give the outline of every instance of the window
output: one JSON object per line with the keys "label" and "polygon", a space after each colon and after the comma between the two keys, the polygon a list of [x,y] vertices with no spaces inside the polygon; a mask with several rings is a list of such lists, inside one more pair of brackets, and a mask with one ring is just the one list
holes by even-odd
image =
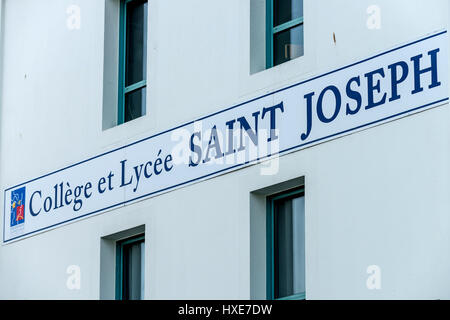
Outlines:
{"label": "window", "polygon": [[147,0],[122,0],[121,4],[120,25],[120,37],[119,46],[120,50],[119,61],[119,84],[118,115],[118,124],[124,123],[145,115],[146,111],[146,95],[147,81],[146,77],[147,71],[147,36],[148,14],[148,4]]}
{"label": "window", "polygon": [[305,276],[305,220],[304,197],[304,188],[300,188],[294,190],[273,196],[268,198],[267,227],[267,299],[305,299],[306,295]]}
{"label": "window", "polygon": [[144,298],[144,274],[145,248],[144,235],[140,235],[117,242],[116,251],[116,300],[140,300]]}
{"label": "window", "polygon": [[303,14],[303,0],[266,0],[266,23],[267,27],[266,34],[266,68],[270,68],[290,60],[304,55]]}

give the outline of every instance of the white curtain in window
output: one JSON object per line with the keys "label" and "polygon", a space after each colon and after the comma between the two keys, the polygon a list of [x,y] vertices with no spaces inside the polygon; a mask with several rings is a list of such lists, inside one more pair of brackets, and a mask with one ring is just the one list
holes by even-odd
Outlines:
{"label": "white curtain in window", "polygon": [[141,245],[140,255],[141,257],[141,280],[140,278],[141,284],[141,293],[140,298],[143,300],[145,296],[144,291],[144,286],[145,280],[144,282],[145,268],[145,242],[142,242]]}
{"label": "white curtain in window", "polygon": [[276,270],[275,279],[276,284],[275,291],[276,298],[286,297],[296,294],[305,292],[305,230],[304,197],[298,197],[285,200],[278,200],[275,205],[276,233],[275,265]]}
{"label": "white curtain in window", "polygon": [[305,209],[304,197],[300,197],[292,200],[292,210],[293,214],[292,218],[293,238],[293,289],[294,293],[300,293],[305,292],[305,244]]}

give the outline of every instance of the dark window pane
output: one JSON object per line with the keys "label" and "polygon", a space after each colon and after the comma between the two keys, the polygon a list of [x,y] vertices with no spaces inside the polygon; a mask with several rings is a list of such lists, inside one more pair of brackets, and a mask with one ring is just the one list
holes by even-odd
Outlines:
{"label": "dark window pane", "polygon": [[274,0],[274,6],[273,10],[274,14],[273,16],[274,26],[277,26],[303,16],[303,0]]}
{"label": "dark window pane", "polygon": [[277,65],[287,61],[298,57],[304,55],[303,36],[303,25],[299,25],[290,29],[274,34],[274,65]]}
{"label": "dark window pane", "polygon": [[142,250],[141,250],[143,242],[139,242],[123,246],[123,300],[139,300],[142,298],[141,295],[142,275],[141,271],[142,263],[141,259],[143,259]]}
{"label": "dark window pane", "polygon": [[147,65],[146,57],[147,53],[147,1],[133,1],[127,4],[126,13],[126,74],[125,85],[128,86],[130,85],[146,79]]}
{"label": "dark window pane", "polygon": [[145,115],[146,109],[146,87],[140,89],[126,94],[125,97],[125,122],[132,120]]}
{"label": "dark window pane", "polygon": [[279,298],[305,292],[305,244],[304,197],[298,197],[285,200],[276,201],[274,210],[275,218],[275,250],[274,254],[275,262],[275,298]]}

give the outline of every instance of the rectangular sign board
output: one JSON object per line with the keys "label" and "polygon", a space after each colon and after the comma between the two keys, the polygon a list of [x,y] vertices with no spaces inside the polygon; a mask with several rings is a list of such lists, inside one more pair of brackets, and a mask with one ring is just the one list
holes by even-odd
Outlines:
{"label": "rectangular sign board", "polygon": [[434,107],[448,103],[448,75],[449,69],[448,36],[447,31],[441,31],[365,59],[248,101],[146,138],[6,189],[4,195],[3,244],[83,218],[153,196],[261,161],[274,161],[278,156]]}

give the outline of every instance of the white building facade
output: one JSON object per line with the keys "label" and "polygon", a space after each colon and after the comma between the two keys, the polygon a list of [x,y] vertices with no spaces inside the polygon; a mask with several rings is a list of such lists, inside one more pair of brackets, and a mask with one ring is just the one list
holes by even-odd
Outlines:
{"label": "white building facade", "polygon": [[[450,6],[447,0],[314,1],[240,0],[148,0],[0,0],[0,179],[3,208],[0,254],[0,299],[270,299],[279,298],[334,299],[450,299],[450,134],[448,29]],[[242,149],[248,158],[226,162],[225,155],[238,153]],[[184,162],[176,157],[177,151],[188,151]],[[77,207],[75,184],[84,202]],[[256,156],[250,154],[250,145],[262,148]],[[271,152],[263,148],[263,142],[269,142]],[[287,40],[280,34],[286,31],[292,36]],[[226,163],[207,164],[221,159]],[[283,5],[289,2],[287,15]]]}

